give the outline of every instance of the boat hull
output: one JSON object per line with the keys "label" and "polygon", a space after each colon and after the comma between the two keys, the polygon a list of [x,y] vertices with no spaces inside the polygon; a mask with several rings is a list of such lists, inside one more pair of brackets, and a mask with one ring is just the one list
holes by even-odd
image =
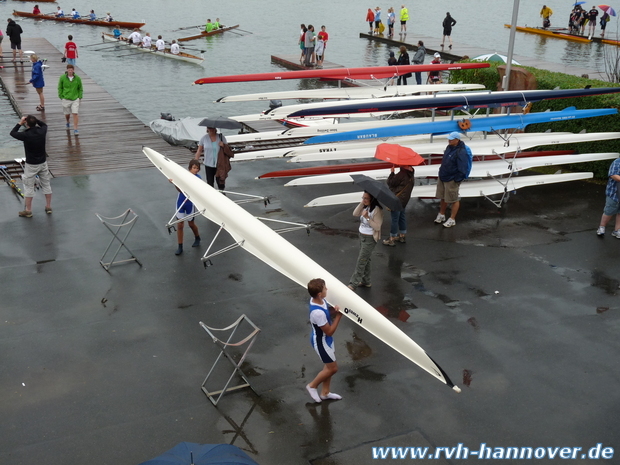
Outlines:
{"label": "boat hull", "polygon": [[95,20],[94,21],[86,19],[75,19],[67,17],[58,18],[52,15],[35,14],[27,12],[13,10],[13,16],[26,17],[42,20],[49,20],[54,21],[88,25],[93,26],[109,27],[111,28],[118,27],[130,29],[141,29],[146,23],[131,22],[115,21],[111,22]]}
{"label": "boat hull", "polygon": [[219,34],[239,27],[239,25],[236,25],[227,27],[217,29],[208,33],[204,31],[200,34],[183,38],[178,38],[177,40],[178,42],[182,42],[194,40]]}

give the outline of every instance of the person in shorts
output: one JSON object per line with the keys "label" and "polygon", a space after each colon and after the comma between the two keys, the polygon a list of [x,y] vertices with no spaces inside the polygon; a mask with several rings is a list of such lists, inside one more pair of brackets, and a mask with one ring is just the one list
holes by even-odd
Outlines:
{"label": "person in shorts", "polygon": [[[196,211],[192,202],[177,187],[178,195],[176,205],[176,218],[180,220],[177,224],[177,239],[178,247],[175,253],[177,256],[183,254],[184,220],[186,217],[191,216],[187,222],[194,235],[194,241],[191,247],[199,247],[200,245],[201,239],[198,228],[195,223],[195,219],[194,215]],[[189,161],[188,170],[197,177],[201,179],[199,174],[200,170],[200,161],[193,159]]]}
{"label": "person in shorts", "polygon": [[615,226],[611,236],[620,239],[620,199],[618,191],[618,188],[620,180],[620,157],[619,159],[614,160],[609,169],[608,176],[608,181],[606,189],[606,200],[604,209],[599,226],[597,230],[597,235],[604,238],[606,226],[613,216],[616,215]]}
{"label": "person in shorts", "polygon": [[[14,127],[10,134],[14,138],[23,142],[25,154],[25,163],[24,172],[22,179],[24,186],[25,209],[17,214],[21,217],[30,218],[33,216],[32,211],[32,203],[35,191],[35,183],[37,177],[46,199],[45,211],[48,215],[52,213],[51,205],[52,193],[50,181],[51,177],[47,164],[46,141],[47,127],[46,123],[37,119],[34,115],[29,115],[21,118],[20,122]],[[26,126],[26,130],[20,131],[21,126]]]}
{"label": "person in shorts", "polygon": [[66,121],[66,128],[70,130],[70,118],[73,114],[73,121],[74,135],[79,135],[78,125],[79,121],[79,117],[78,114],[80,102],[83,97],[83,88],[81,78],[75,74],[74,65],[68,64],[66,68],[67,70],[62,76],[61,74],[58,84],[58,96],[61,101]]}
{"label": "person in shorts", "polygon": [[[440,225],[442,222],[444,227],[448,228],[456,225],[455,218],[460,207],[459,194],[460,183],[468,177],[471,169],[472,155],[471,150],[461,140],[462,135],[458,132],[453,132],[448,135],[448,145],[445,150],[439,170],[436,193],[436,197],[440,199],[440,210],[434,222]],[[451,209],[451,214],[447,221],[445,215],[448,205]]]}
{"label": "person in shorts", "polygon": [[17,59],[17,53],[19,50],[19,59],[22,64],[23,62],[23,53],[21,47],[21,35],[23,32],[21,26],[16,23],[12,18],[7,18],[8,23],[6,33],[10,41],[10,46],[12,50],[13,58],[12,62],[15,63]]}
{"label": "person in shorts", "polygon": [[[312,345],[324,364],[324,368],[306,387],[307,391],[315,402],[319,403],[325,400],[338,400],[343,399],[340,395],[330,392],[331,377],[338,371],[334,348],[334,344],[332,336],[336,330],[342,317],[338,306],[332,306],[325,300],[327,295],[327,288],[323,279],[318,278],[311,280],[308,284],[308,291],[311,297],[309,304],[309,317],[312,329],[311,340]],[[318,388],[322,383],[322,387],[320,395]]]}

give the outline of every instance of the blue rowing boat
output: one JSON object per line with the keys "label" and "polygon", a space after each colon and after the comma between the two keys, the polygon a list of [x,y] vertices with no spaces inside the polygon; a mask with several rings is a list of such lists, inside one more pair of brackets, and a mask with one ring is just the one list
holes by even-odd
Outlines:
{"label": "blue rowing boat", "polygon": [[462,131],[463,122],[467,123],[467,131],[484,131],[489,132],[502,129],[515,128],[522,129],[531,124],[552,122],[611,115],[619,113],[617,108],[576,110],[575,107],[569,107],[561,111],[552,111],[524,114],[489,116],[484,116],[463,120],[441,121],[434,122],[405,124],[398,126],[383,127],[316,136],[306,140],[303,144],[315,144],[388,138],[421,134],[431,134],[436,135],[449,133],[455,131]]}

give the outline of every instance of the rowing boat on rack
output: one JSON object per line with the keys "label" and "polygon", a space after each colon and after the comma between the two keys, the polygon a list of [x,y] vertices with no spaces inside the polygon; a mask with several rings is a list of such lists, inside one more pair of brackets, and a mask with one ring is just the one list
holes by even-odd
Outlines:
{"label": "rowing boat on rack", "polygon": [[13,16],[27,17],[42,20],[48,20],[80,24],[95,26],[127,28],[128,29],[141,28],[147,23],[115,21],[110,22],[101,20],[77,19],[68,16],[62,17],[57,17],[53,15],[35,14],[28,12],[13,10]]}
{"label": "rowing boat on rack", "polygon": [[117,42],[121,45],[123,45],[141,52],[150,53],[154,55],[201,65],[204,60],[204,55],[197,56],[182,52],[175,54],[171,53],[169,48],[162,52],[152,48],[149,49],[130,43],[125,39],[117,39],[111,34],[102,33],[103,40],[109,42]]}
{"label": "rowing boat on rack", "polygon": [[222,33],[239,27],[239,25],[233,25],[235,26],[224,27],[208,32],[203,31],[197,35],[177,39],[178,43],[179,42],[189,41],[199,39],[205,37],[216,35]]}

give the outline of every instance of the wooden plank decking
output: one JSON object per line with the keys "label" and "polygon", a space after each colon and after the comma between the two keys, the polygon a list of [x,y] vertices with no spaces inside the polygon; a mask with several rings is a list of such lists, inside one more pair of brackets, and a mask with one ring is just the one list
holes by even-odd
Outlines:
{"label": "wooden plank decking", "polygon": [[92,79],[79,69],[79,59],[76,73],[82,79],[84,94],[79,111],[79,135],[73,135],[73,128],[67,131],[61,105],[56,89],[59,77],[66,70],[66,65],[61,63],[62,53],[44,38],[33,38],[22,41],[22,50],[34,50],[40,58],[47,59],[49,67],[45,71],[45,111],[38,113],[35,109],[39,103],[38,94],[28,82],[31,76],[31,64],[28,57],[24,57],[23,65],[18,62],[15,67],[11,61],[10,50],[4,53],[4,60],[0,60],[0,80],[5,90],[16,106],[16,112],[21,115],[33,114],[48,124],[47,150],[49,157],[48,164],[54,176],[70,176],[153,167],[140,150],[142,146],[151,147],[184,166],[193,155],[185,148],[171,146],[154,133]]}

